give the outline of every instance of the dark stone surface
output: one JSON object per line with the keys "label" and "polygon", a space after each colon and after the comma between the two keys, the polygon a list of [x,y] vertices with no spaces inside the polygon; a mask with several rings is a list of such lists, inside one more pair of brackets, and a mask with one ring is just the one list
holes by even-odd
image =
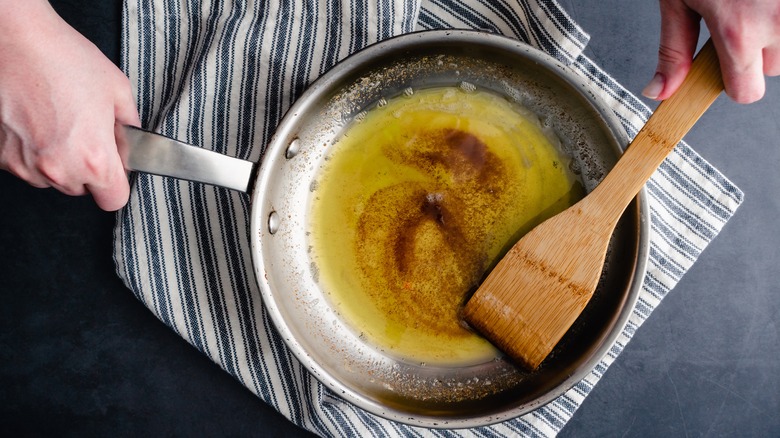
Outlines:
{"label": "dark stone surface", "polygon": [[[111,255],[112,214],[99,211],[89,198],[71,198],[52,191],[32,188],[0,171],[0,297],[0,433],[6,436],[43,435],[149,435],[306,436],[305,432],[288,422],[164,326],[132,296],[115,276]],[[685,139],[746,192],[746,203],[641,329],[560,435],[565,436],[780,436],[780,338],[780,287],[775,277],[779,265],[780,210],[780,79],[769,80],[767,98],[756,104],[741,107],[721,97]],[[638,93],[654,72],[659,23],[657,3],[610,0],[567,1],[562,4],[593,37],[586,53],[633,92]],[[52,0],[58,11],[116,61],[118,50],[119,0],[97,2]]]}

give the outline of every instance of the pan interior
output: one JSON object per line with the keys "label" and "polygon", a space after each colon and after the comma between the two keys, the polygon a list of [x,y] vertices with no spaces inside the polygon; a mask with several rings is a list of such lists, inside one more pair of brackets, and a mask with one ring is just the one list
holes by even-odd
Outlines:
{"label": "pan interior", "polygon": [[573,167],[587,191],[592,190],[615,162],[627,138],[609,110],[605,110],[569,70],[543,54],[513,40],[477,32],[434,31],[407,35],[381,42],[345,60],[311,86],[286,115],[267,150],[253,194],[253,243],[256,273],[269,314],[285,342],[310,372],[339,396],[371,412],[401,422],[429,427],[471,427],[493,423],[521,415],[555,398],[587,374],[621,331],[638,294],[646,257],[647,211],[639,198],[627,210],[613,237],[601,283],[588,307],[541,367],[533,373],[522,371],[501,356],[458,366],[403,361],[368,342],[340,316],[323,292],[309,230],[311,198],[316,195],[318,179],[342,130],[357,116],[388,99],[412,90],[468,84],[529,108],[561,141],[560,147],[571,159]]}
{"label": "pan interior", "polygon": [[467,327],[459,316],[464,302],[485,274],[506,252],[508,242],[513,242],[537,224],[581,199],[585,190],[570,167],[570,159],[560,151],[557,139],[546,131],[535,115],[501,96],[464,85],[457,87],[405,90],[404,94],[381,102],[351,123],[331,148],[312,195],[310,231],[313,264],[317,265],[319,284],[338,312],[363,338],[402,361],[454,367],[491,360],[498,353],[490,343]]}

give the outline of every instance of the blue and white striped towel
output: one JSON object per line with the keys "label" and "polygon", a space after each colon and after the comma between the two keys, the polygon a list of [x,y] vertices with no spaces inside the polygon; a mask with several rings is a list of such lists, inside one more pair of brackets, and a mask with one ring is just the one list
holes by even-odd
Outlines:
{"label": "blue and white striped towel", "polygon": [[[300,426],[324,436],[405,435],[553,436],[563,427],[639,327],[725,224],[742,200],[742,192],[688,147],[679,146],[648,184],[652,214],[651,258],[644,288],[629,323],[613,347],[589,376],[555,401],[525,416],[480,430],[437,431],[404,426],[377,417],[338,399],[309,375],[286,348],[268,321],[252,272],[248,230],[248,196],[228,190],[147,175],[135,175],[129,206],[119,213],[115,234],[115,260],[119,275],[140,300],[165,323],[264,400]],[[172,137],[233,156],[258,161],[280,118],[305,87],[339,60],[374,41],[414,30],[441,28],[483,29],[521,39],[566,63],[588,80],[615,111],[632,137],[651,111],[581,53],[589,38],[554,0],[374,0],[282,1],[126,0],[123,23],[122,65],[134,85],[144,126]]]}

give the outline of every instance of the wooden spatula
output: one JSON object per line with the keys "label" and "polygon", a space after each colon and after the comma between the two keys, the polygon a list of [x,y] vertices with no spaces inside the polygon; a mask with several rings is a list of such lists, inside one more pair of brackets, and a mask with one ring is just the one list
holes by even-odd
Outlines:
{"label": "wooden spatula", "polygon": [[696,57],[685,81],[673,96],[661,103],[614,167],[597,188],[575,205],[539,225],[517,242],[496,266],[466,304],[463,315],[466,321],[495,345],[521,365],[531,369],[537,368],[580,314],[593,294],[601,274],[610,237],[624,210],[662,162],[722,91],[723,85],[717,56],[711,41],[708,41]]}

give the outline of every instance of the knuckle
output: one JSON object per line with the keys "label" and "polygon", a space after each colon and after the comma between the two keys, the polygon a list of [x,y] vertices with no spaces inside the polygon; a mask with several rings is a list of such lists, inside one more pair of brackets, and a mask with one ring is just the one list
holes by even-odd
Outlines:
{"label": "knuckle", "polygon": [[658,53],[658,60],[660,64],[662,64],[671,66],[676,65],[686,64],[690,63],[690,58],[689,60],[688,54],[677,48],[666,45],[660,45]]}
{"label": "knuckle", "polygon": [[719,53],[720,56],[725,56],[735,62],[741,62],[747,57],[751,56],[756,48],[762,47],[763,43],[761,42],[762,34],[755,29],[751,27],[751,21],[743,17],[736,17],[731,20],[723,20],[719,23],[715,31],[720,37],[722,48],[725,53]]}
{"label": "knuckle", "polygon": [[87,172],[91,175],[98,177],[101,175],[102,169],[101,160],[97,152],[93,152],[84,156],[84,165]]}
{"label": "knuckle", "polygon": [[57,159],[46,156],[39,159],[36,166],[38,172],[41,176],[47,187],[51,186],[63,193],[73,196],[83,195],[84,191],[81,181],[73,177],[68,168]]}
{"label": "knuckle", "polygon": [[12,169],[14,167],[14,163],[6,154],[1,151],[0,152],[0,169],[3,169],[8,171],[18,176]]}
{"label": "knuckle", "polygon": [[17,162],[11,162],[7,163],[2,163],[3,168],[12,174],[21,179],[30,182],[32,178],[31,177],[31,172],[27,168],[27,167]]}
{"label": "knuckle", "polygon": [[11,151],[11,148],[6,148],[4,149],[0,149],[0,169],[7,171],[18,178],[32,184],[33,174],[31,171],[21,158],[15,153]]}
{"label": "knuckle", "polygon": [[53,185],[60,186],[64,185],[67,181],[67,175],[64,167],[55,159],[49,156],[41,156],[37,161],[35,166],[37,171]]}
{"label": "knuckle", "polygon": [[89,154],[84,160],[84,165],[87,172],[91,177],[90,179],[98,186],[104,186],[111,179],[111,170],[107,164],[107,160],[105,159],[104,155],[96,151],[96,152]]}
{"label": "knuckle", "polygon": [[37,188],[45,188],[49,186],[42,177],[33,173],[25,166],[14,163],[10,163],[6,168],[11,174],[33,186]]}
{"label": "knuckle", "polygon": [[13,175],[26,182],[30,185],[37,188],[45,188],[50,187],[50,185],[43,176],[33,171],[23,163],[19,162],[12,162],[7,164],[4,168]]}

